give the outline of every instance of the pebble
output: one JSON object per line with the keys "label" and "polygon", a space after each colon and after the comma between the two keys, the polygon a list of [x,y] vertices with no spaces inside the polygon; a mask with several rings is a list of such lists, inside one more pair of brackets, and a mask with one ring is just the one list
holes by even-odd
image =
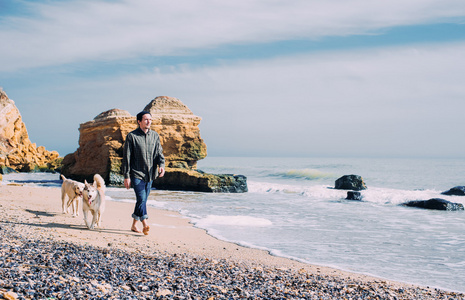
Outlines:
{"label": "pebble", "polygon": [[15,230],[14,225],[6,223],[1,225],[0,266],[0,296],[6,299],[194,299],[381,299],[465,299],[465,294],[413,286],[398,287],[381,280],[367,281],[312,273],[303,270],[295,270],[262,266],[254,266],[229,260],[212,260],[187,254],[182,255],[156,252],[150,254],[129,252],[117,249],[100,248],[38,238],[24,231]]}

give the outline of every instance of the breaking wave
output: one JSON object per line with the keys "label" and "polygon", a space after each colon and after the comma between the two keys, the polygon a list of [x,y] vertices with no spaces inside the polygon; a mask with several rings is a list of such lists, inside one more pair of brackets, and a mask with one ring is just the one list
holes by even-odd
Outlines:
{"label": "breaking wave", "polygon": [[292,169],[285,172],[275,174],[275,176],[283,177],[284,178],[297,179],[314,180],[330,178],[334,177],[334,174],[320,171],[321,170],[311,169]]}

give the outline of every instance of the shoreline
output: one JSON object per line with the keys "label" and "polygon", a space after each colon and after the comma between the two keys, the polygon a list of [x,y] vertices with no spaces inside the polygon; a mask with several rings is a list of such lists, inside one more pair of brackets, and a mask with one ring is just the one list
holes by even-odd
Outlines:
{"label": "shoreline", "polygon": [[[65,242],[84,247],[90,246],[105,250],[115,250],[148,256],[165,255],[181,257],[187,256],[210,261],[226,261],[232,264],[262,269],[281,270],[297,275],[316,276],[354,285],[372,287],[377,286],[402,299],[440,299],[439,295],[455,297],[457,299],[465,298],[464,294],[383,279],[364,274],[354,273],[333,268],[308,264],[291,259],[272,255],[268,251],[246,247],[220,240],[210,235],[204,230],[193,226],[188,219],[176,212],[148,207],[150,231],[147,236],[130,231],[133,203],[106,201],[106,208],[103,216],[101,229],[89,230],[85,227],[81,211],[78,217],[61,213],[61,189],[52,187],[39,187],[11,185],[0,185],[0,214],[2,231],[6,228],[18,236],[38,241]],[[409,298],[407,291],[415,297]],[[422,298],[417,298],[421,294]]]}

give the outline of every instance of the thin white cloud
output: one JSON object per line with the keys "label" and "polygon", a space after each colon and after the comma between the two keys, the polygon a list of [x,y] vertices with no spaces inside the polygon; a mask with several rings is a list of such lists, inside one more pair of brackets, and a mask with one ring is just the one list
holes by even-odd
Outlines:
{"label": "thin white cloud", "polygon": [[460,100],[465,94],[462,75],[465,71],[465,43],[451,43],[442,45],[413,45],[406,47],[375,48],[347,51],[337,51],[255,61],[244,61],[236,64],[192,69],[186,67],[177,69],[167,70],[155,69],[153,72],[126,77],[121,81],[141,87],[155,85],[157,89],[180,90],[196,94],[201,90],[215,91],[220,95],[240,95],[265,93],[267,95],[290,95],[290,100],[295,99],[300,102],[302,98],[321,104],[345,102],[345,98],[351,99],[352,103],[398,103],[400,98],[419,99],[427,99],[441,95],[448,95],[450,99]]}
{"label": "thin white cloud", "polygon": [[151,55],[156,56],[171,55],[194,49],[201,49],[220,45],[254,43],[301,38],[315,38],[334,35],[366,34],[386,27],[439,22],[447,19],[465,16],[465,7],[462,0],[437,1],[433,0],[389,1],[334,0],[330,1],[235,1],[227,3],[209,0],[160,1],[144,0],[126,0],[117,2],[105,1],[78,1],[52,2],[32,4],[36,16],[26,18],[10,17],[1,21],[0,36],[2,43],[0,50],[0,64],[5,71],[27,68],[97,60],[127,59],[141,55]]}
{"label": "thin white cloud", "polygon": [[[238,148],[251,152],[261,149],[268,149],[272,152],[281,150],[300,154],[334,152],[355,154],[360,153],[381,153],[402,155],[419,153],[423,155],[460,154],[465,143],[456,138],[465,124],[461,111],[465,111],[465,88],[461,74],[465,74],[465,43],[456,44],[374,49],[342,53],[337,52],[263,61],[232,66],[139,77],[132,79],[154,89],[154,91],[170,91],[172,96],[179,96],[196,112],[204,117],[203,133],[210,137],[210,147],[218,147],[223,151]],[[272,150],[276,138],[289,148]]]}
{"label": "thin white cloud", "polygon": [[[424,45],[317,53],[295,57],[288,57],[196,68],[185,67],[171,70],[159,70],[101,81],[90,79],[66,90],[66,96],[53,94],[57,102],[67,98],[70,103],[79,103],[89,115],[79,117],[89,120],[106,109],[115,108],[125,109],[134,115],[156,96],[165,95],[179,98],[196,114],[202,117],[201,132],[211,152],[215,154],[234,154],[249,155],[264,151],[269,155],[313,155],[317,154],[354,155],[358,154],[425,155],[448,155],[461,156],[465,147],[465,140],[458,138],[465,124],[462,113],[465,109],[465,87],[462,74],[465,74],[465,42],[441,45]],[[69,122],[72,128],[53,129],[74,131],[78,122]],[[283,147],[276,147],[276,138]]]}

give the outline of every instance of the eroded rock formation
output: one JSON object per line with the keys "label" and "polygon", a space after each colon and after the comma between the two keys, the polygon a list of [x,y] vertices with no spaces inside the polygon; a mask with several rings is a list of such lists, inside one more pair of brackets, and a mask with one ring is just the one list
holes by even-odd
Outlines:
{"label": "eroded rock formation", "polygon": [[151,101],[144,109],[144,111],[149,111],[153,117],[152,125],[153,129],[159,133],[164,152],[167,167],[176,168],[195,169],[197,165],[197,161],[207,157],[206,145],[200,136],[199,126],[201,118],[193,114],[191,110],[179,100],[172,97],[160,96]]}
{"label": "eroded rock formation", "polygon": [[13,100],[9,99],[5,92],[0,89],[0,173],[14,170],[24,172],[49,169],[56,169],[59,165],[59,155],[57,151],[48,151],[42,146],[38,146],[30,141],[27,130],[20,113]]}
{"label": "eroded rock formation", "polygon": [[70,178],[83,182],[85,179],[91,182],[94,174],[98,173],[108,182],[117,180],[121,165],[122,147],[126,135],[137,127],[135,119],[129,112],[118,109],[112,109],[98,115],[91,121],[81,124],[79,129],[80,133],[79,142],[79,148],[73,153],[66,155],[63,160],[62,174]]}
{"label": "eroded rock formation", "polygon": [[[206,157],[207,153],[205,144],[200,135],[199,125],[201,118],[193,114],[191,110],[178,99],[171,97],[161,96],[152,100],[143,110],[148,111],[152,114],[152,128],[159,133],[165,156],[167,171],[163,180],[155,182],[155,186],[165,189],[187,190],[217,192],[242,192],[247,191],[246,180],[244,176],[236,175],[215,175],[202,173],[197,171],[197,161]],[[136,117],[126,111],[118,109],[113,109],[100,114],[93,120],[80,125],[79,147],[76,152],[67,155],[63,160],[62,173],[67,177],[80,181],[91,180],[95,173],[99,173],[109,185],[121,185],[123,181],[121,173],[121,166],[124,140],[129,132],[137,128]]]}

